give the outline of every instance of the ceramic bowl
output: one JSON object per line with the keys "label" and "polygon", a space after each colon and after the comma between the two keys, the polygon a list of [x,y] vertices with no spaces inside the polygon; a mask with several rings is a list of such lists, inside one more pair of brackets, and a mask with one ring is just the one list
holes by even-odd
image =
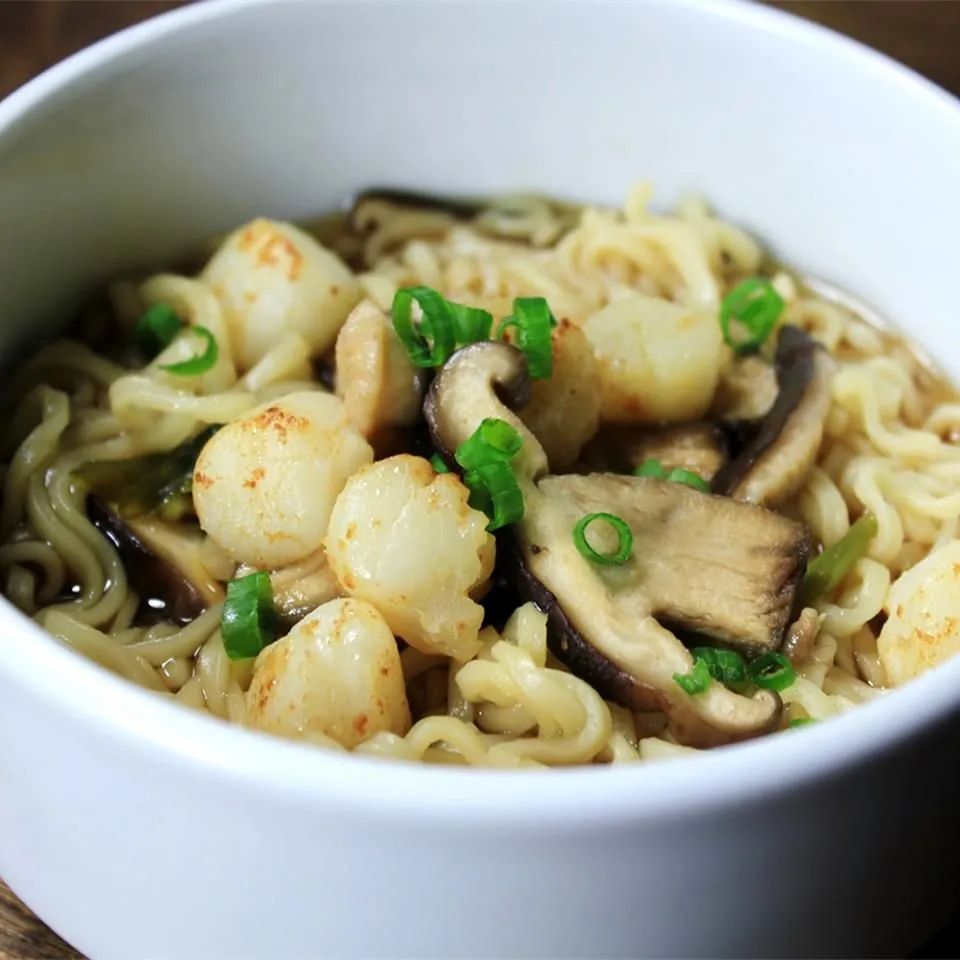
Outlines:
{"label": "ceramic bowl", "polygon": [[[519,772],[439,769],[341,756],[229,727],[147,694],[67,651],[3,601],[0,611],[0,875],[57,931],[94,959],[164,957],[243,958],[488,956],[903,955],[940,921],[960,871],[959,659],[874,703],[820,726],[679,761],[614,768]],[[473,194],[524,188],[615,203],[639,177],[653,180],[664,207],[692,188],[761,237],[781,258],[863,295],[959,375],[956,224],[960,222],[960,106],[906,69],[834,34],[756,5],[713,2],[629,3],[286,2],[226,2],[188,7],[111,38],[46,72],[0,105],[0,353],[8,370],[26,347],[50,336],[83,293],[120,270],[169,262],[194,241],[259,214],[293,219],[328,209],[359,187],[376,183]]]}

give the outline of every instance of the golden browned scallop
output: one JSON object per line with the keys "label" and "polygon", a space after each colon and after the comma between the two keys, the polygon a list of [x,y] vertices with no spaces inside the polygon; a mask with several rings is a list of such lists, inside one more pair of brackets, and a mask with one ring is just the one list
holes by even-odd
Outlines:
{"label": "golden browned scallop", "polygon": [[346,598],[326,602],[294,626],[286,637],[266,648],[257,659],[247,698],[247,721],[254,727],[293,738],[327,736],[349,749],[382,730],[403,735],[411,723],[398,647],[390,629],[375,608],[363,601]]}
{"label": "golden browned scallop", "polygon": [[258,219],[239,228],[226,239],[204,269],[201,278],[210,287],[220,304],[229,330],[234,358],[241,372],[249,369],[288,332],[297,331],[305,337],[316,356],[331,347],[348,313],[360,298],[360,289],[350,270],[336,255],[323,247],[308,234],[288,223]]}
{"label": "golden browned scallop", "polygon": [[344,402],[349,420],[364,436],[370,437],[383,427],[409,425],[419,418],[423,392],[422,379],[386,315],[369,300],[364,300],[353,310],[338,335],[336,345],[336,393]]}
{"label": "golden browned scallop", "polygon": [[325,547],[330,565],[344,591],[374,604],[396,634],[423,652],[444,654],[462,662],[477,653],[483,610],[469,595],[491,575],[494,553],[494,538],[486,531],[487,517],[467,505],[468,491],[454,474],[437,474],[425,459],[401,454],[368,466],[351,477],[334,505]]}
{"label": "golden browned scallop", "polygon": [[596,433],[599,422],[601,395],[600,367],[591,344],[581,329],[564,320],[553,334],[553,371],[549,378],[533,380],[530,401],[518,413],[521,419],[542,444],[552,471],[561,472],[574,463],[583,447]]}
{"label": "golden browned scallop", "polygon": [[609,305],[588,319],[583,328],[597,354],[600,365],[602,389],[601,418],[605,421],[630,423],[687,421],[701,418],[710,406],[724,356],[721,330],[715,314],[646,295],[634,294]]}
{"label": "golden browned scallop", "polygon": [[348,422],[341,400],[320,392],[301,392],[261,405],[219,430],[205,445],[198,458],[193,477],[193,499],[199,522],[208,535],[236,561],[245,563],[271,570],[304,559],[321,548],[333,504],[348,477],[374,457],[370,446]]}

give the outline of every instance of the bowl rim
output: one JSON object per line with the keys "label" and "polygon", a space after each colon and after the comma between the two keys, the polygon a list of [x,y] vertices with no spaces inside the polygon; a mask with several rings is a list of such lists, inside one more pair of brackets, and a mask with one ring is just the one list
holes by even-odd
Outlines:
{"label": "bowl rim", "polygon": [[[4,599],[0,603],[0,629],[17,639],[0,645],[0,672],[54,713],[68,714],[71,723],[87,725],[89,735],[163,763],[178,762],[184,769],[287,802],[322,803],[370,813],[387,810],[398,818],[427,816],[438,827],[469,822],[475,827],[576,825],[598,820],[620,822],[681,817],[795,790],[806,783],[869,763],[960,707],[960,657],[825,724],[707,752],[680,762],[515,770],[443,767],[342,754],[244,729],[155,696],[68,650]],[[167,12],[102,40],[46,70],[0,102],[0,140],[39,107],[78,81],[141,48],[199,24],[229,17],[244,9],[276,4],[277,0],[209,0]],[[849,38],[780,10],[743,0],[674,0],[674,4],[705,18],[735,22],[747,31],[771,32],[814,44],[863,71],[885,73],[943,112],[944,122],[960,126],[960,101],[904,65]]]}

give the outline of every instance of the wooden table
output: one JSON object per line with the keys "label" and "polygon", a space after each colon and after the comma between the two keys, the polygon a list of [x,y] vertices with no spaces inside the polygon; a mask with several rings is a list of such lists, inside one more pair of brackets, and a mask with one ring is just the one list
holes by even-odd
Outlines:
{"label": "wooden table", "polygon": [[[784,0],[773,4],[849,34],[897,58],[960,96],[960,0],[858,0]],[[106,35],[181,4],[176,0],[86,0],[51,0],[34,2],[0,2],[0,98],[44,68]],[[0,881],[0,960],[46,960],[81,956],[32,915]],[[929,958],[960,956],[960,923],[928,947],[921,955]]]}

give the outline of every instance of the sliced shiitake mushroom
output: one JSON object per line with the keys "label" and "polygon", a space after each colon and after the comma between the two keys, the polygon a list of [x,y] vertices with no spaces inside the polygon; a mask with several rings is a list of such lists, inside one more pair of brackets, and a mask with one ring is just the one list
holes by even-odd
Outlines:
{"label": "sliced shiitake mushroom", "polygon": [[185,624],[196,618],[209,606],[223,599],[223,589],[219,582],[209,574],[201,561],[201,550],[204,540],[203,532],[193,525],[168,523],[150,518],[124,519],[101,499],[91,496],[86,500],[89,519],[117,549],[123,562],[131,586],[158,616],[162,615],[175,622]]}
{"label": "sliced shiitake mushroom", "polygon": [[720,373],[709,416],[725,423],[739,424],[758,421],[770,411],[777,397],[778,389],[775,369],[767,360],[755,353],[734,359],[728,367]]}
{"label": "sliced shiitake mushroom", "polygon": [[740,500],[771,506],[782,504],[800,490],[818,455],[830,402],[830,385],[835,363],[825,349],[799,327],[788,325],[781,328],[775,354],[775,367],[779,392],[773,406],[757,425],[755,432],[741,453],[716,474],[711,484],[714,491]]}
{"label": "sliced shiitake mushroom", "polygon": [[629,605],[633,616],[651,615],[664,625],[754,654],[779,648],[791,619],[794,598],[811,549],[805,527],[773,511],[701,492],[686,485],[653,478],[608,474],[546,476],[537,485],[540,496],[532,523],[519,527],[528,567],[534,572],[551,568],[550,544],[572,542],[571,530],[584,515],[607,511],[628,523],[636,545],[631,557],[619,567],[598,567],[589,563],[576,565],[581,576],[598,578],[616,603]]}
{"label": "sliced shiitake mushroom", "polygon": [[651,427],[626,425],[605,425],[583,451],[579,464],[579,472],[605,472],[632,473],[646,461],[652,459],[658,460],[666,471],[680,468],[691,471],[708,482],[727,461],[727,441],[724,432],[713,424],[702,422]]}
{"label": "sliced shiitake mushroom", "polygon": [[[754,697],[742,696],[715,682],[702,694],[688,695],[673,678],[692,669],[692,655],[656,616],[755,649],[778,646],[788,621],[795,590],[805,564],[807,544],[804,528],[777,514],[662,481],[611,475],[546,477],[546,456],[507,404],[524,398],[528,387],[523,355],[507,345],[492,342],[470,345],[452,356],[432,386],[424,410],[435,443],[449,455],[489,416],[513,423],[525,442],[513,465],[525,500],[525,517],[512,528],[517,588],[548,613],[551,647],[561,660],[605,695],[632,709],[664,710],[677,740],[704,747],[757,735],[776,727],[783,704],[775,693],[760,690]],[[618,513],[637,526],[635,559],[622,567],[597,567],[578,552],[571,532],[578,519],[598,509]],[[725,608],[710,616],[724,589],[733,590]],[[717,578],[723,572],[729,577],[725,587]]]}

